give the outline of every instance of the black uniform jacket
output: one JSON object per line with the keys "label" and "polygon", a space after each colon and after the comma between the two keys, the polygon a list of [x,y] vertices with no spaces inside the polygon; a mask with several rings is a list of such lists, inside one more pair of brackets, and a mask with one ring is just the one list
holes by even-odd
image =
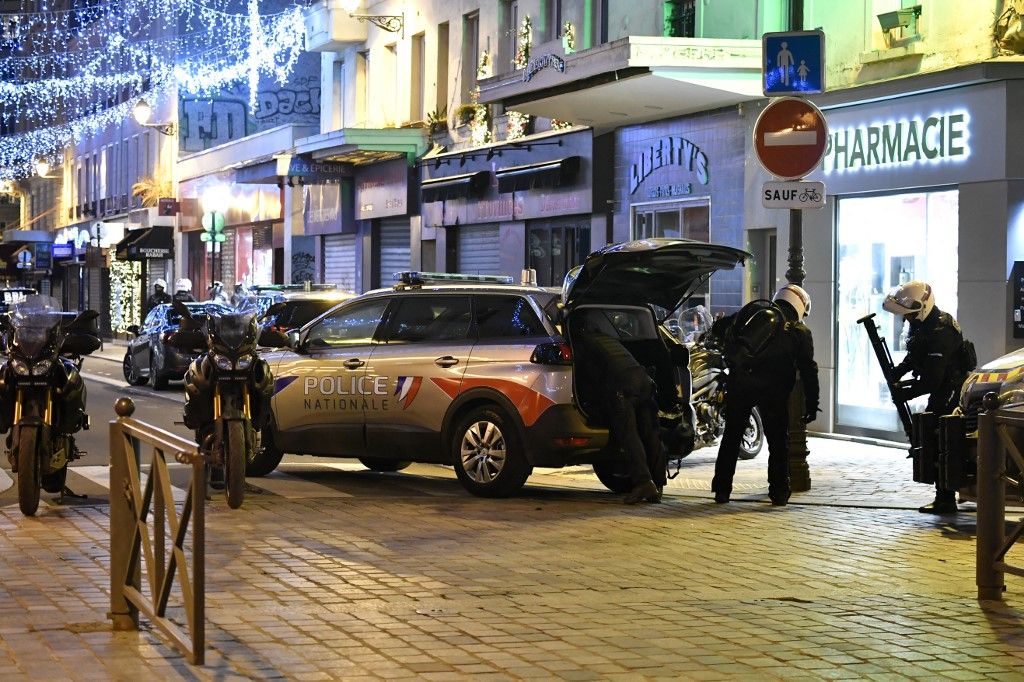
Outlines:
{"label": "black uniform jacket", "polygon": [[929,393],[927,410],[941,414],[949,414],[956,406],[959,396],[959,389],[968,374],[959,361],[963,337],[959,324],[948,314],[935,307],[923,321],[911,320],[907,345],[908,349],[906,357],[895,369],[896,376],[900,377],[912,371],[915,378],[906,384],[902,396],[906,401]]}

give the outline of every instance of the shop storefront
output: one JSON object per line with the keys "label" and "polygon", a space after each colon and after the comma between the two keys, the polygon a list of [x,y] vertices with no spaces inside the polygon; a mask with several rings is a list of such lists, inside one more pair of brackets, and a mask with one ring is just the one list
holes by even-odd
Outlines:
{"label": "shop storefront", "polygon": [[[616,169],[613,226],[614,241],[655,237],[686,238],[744,248],[742,204],[744,188],[743,158],[748,124],[734,107],[645,124],[620,128],[615,133]],[[743,269],[715,274],[687,305],[708,304],[716,311],[730,310],[741,305],[743,290]]]}
{"label": "shop storefront", "polygon": [[399,158],[372,164],[355,166],[355,218],[360,222],[359,233],[370,235],[370,256],[368,265],[364,260],[365,271],[369,276],[369,281],[363,280],[367,288],[390,286],[394,281],[394,274],[409,270],[411,266],[411,235],[413,219],[411,214],[418,213],[418,202],[414,193],[409,192],[416,185],[411,179],[413,171],[404,155]]}
{"label": "shop storefront", "polygon": [[859,319],[873,313],[896,363],[904,358],[908,327],[880,307],[888,290],[910,280],[924,280],[932,286],[937,306],[955,316],[976,346],[982,363],[1006,352],[1011,346],[1007,281],[1014,260],[1024,260],[1020,206],[1024,192],[1013,151],[1021,143],[1005,136],[1009,103],[1021,88],[1013,81],[997,81],[910,96],[888,96],[884,89],[859,95],[870,103],[837,103],[821,97],[829,127],[829,139],[822,170],[811,178],[825,181],[829,201],[825,211],[804,212],[805,258],[814,274],[808,284],[816,314],[809,319],[815,339],[825,402],[831,403],[824,418],[835,432],[900,440],[904,438],[884,380]]}
{"label": "shop storefront", "polygon": [[335,284],[339,289],[356,292],[360,290],[357,263],[357,227],[354,217],[353,182],[348,178],[338,183],[304,186],[304,216],[306,243],[302,253],[311,253],[313,258],[311,282]]}
{"label": "shop storefront", "polygon": [[570,268],[581,263],[591,251],[607,243],[607,221],[604,215],[595,215],[594,206],[603,205],[608,196],[607,183],[593,172],[594,140],[591,129],[561,132],[544,133],[505,143],[434,156],[423,161],[421,188],[423,225],[420,246],[422,262],[450,272],[512,275],[517,278],[524,267],[536,270],[538,285],[559,287]]}

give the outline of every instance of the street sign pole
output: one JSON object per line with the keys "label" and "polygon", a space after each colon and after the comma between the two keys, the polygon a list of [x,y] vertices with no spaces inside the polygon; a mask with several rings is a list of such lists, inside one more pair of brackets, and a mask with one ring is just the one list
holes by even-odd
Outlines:
{"label": "street sign pole", "polygon": [[[789,402],[788,452],[791,491],[796,492],[804,492],[811,490],[811,479],[807,460],[809,453],[807,442],[807,428],[802,418],[805,410],[805,397],[803,385],[797,372],[796,381]],[[802,222],[803,212],[799,209],[790,209],[789,234],[788,268],[785,274],[788,282],[803,287],[805,276],[802,231],[803,226]],[[803,0],[791,0],[790,7],[792,28],[803,29]],[[825,62],[823,49],[820,61],[823,68]]]}

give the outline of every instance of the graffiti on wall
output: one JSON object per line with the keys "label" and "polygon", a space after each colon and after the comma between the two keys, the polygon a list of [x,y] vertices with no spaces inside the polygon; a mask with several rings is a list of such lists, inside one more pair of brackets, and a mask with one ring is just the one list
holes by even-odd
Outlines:
{"label": "graffiti on wall", "polygon": [[183,94],[179,100],[180,147],[183,152],[197,152],[285,124],[305,125],[315,127],[319,125],[320,97],[319,54],[307,52],[300,57],[289,79],[282,85],[269,78],[261,77],[254,108],[249,107],[249,91],[247,83],[237,83],[207,97]]}

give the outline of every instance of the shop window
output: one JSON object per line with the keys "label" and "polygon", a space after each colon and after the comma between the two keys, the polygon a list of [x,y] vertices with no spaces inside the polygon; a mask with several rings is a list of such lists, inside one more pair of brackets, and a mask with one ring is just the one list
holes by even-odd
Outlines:
{"label": "shop window", "polygon": [[[911,280],[924,280],[932,286],[937,306],[955,316],[957,308],[958,191],[949,191],[846,198],[838,201],[837,251],[836,350],[836,431],[901,440],[902,432],[886,384],[862,326],[856,321],[872,312],[896,364],[905,357],[908,328],[904,321],[881,309],[884,297],[891,288]],[[911,404],[913,410],[922,409],[927,399],[921,398]]]}
{"label": "shop window", "polygon": [[668,37],[682,37],[689,38],[695,36],[695,0],[666,0],[663,4],[663,36]]}
{"label": "shop window", "polygon": [[706,200],[696,202],[678,202],[640,206],[634,207],[633,239],[644,239],[653,237],[684,238],[705,241],[710,241],[710,207]]}
{"label": "shop window", "polygon": [[591,238],[589,225],[581,223],[563,223],[544,221],[536,221],[528,224],[526,267],[536,270],[538,284],[542,286],[561,286],[566,273],[576,265],[580,265],[590,252],[590,242]]}

